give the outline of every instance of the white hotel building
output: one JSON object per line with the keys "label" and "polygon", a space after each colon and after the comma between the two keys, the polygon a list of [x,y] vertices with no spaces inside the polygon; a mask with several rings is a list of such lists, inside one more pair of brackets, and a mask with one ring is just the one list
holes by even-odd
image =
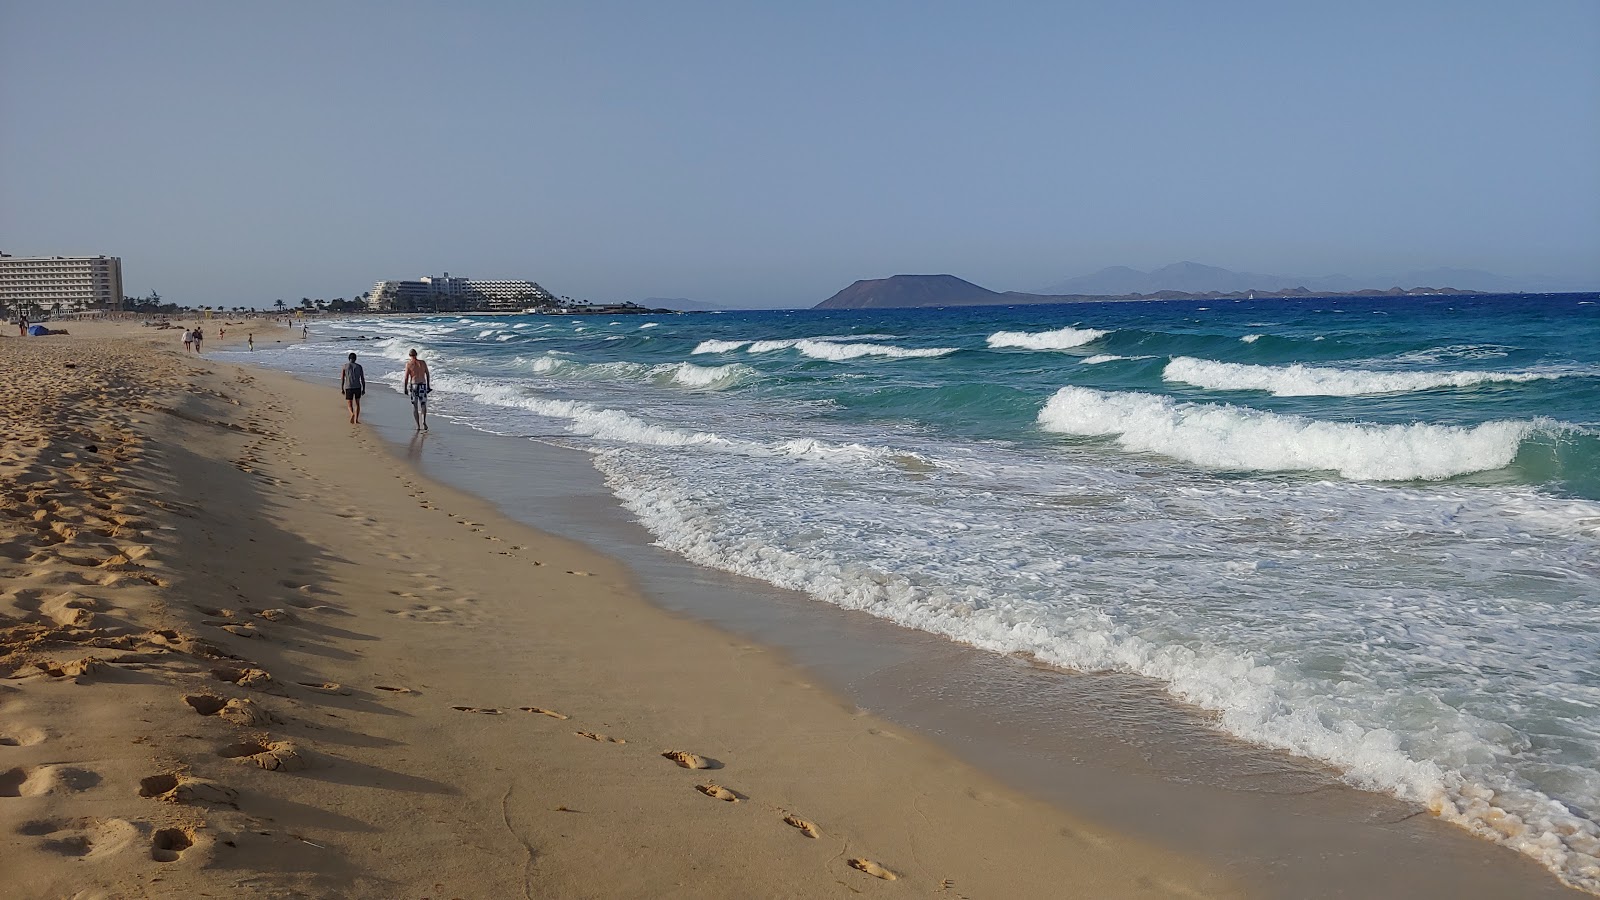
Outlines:
{"label": "white hotel building", "polygon": [[36,315],[42,312],[73,312],[89,308],[120,309],[124,300],[120,258],[104,256],[80,257],[17,257],[0,254],[0,304],[13,316],[19,309]]}
{"label": "white hotel building", "polygon": [[374,311],[395,312],[519,312],[528,308],[552,306],[558,302],[554,296],[535,282],[524,280],[481,280],[450,276],[447,272],[442,276],[425,276],[415,280],[390,280],[376,283],[368,297],[368,307]]}

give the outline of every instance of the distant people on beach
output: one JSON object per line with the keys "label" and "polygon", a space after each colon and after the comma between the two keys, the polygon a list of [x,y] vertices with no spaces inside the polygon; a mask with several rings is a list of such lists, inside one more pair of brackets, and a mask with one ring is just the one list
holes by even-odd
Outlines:
{"label": "distant people on beach", "polygon": [[350,422],[358,424],[361,408],[361,398],[365,390],[364,368],[357,362],[357,354],[353,352],[348,355],[348,361],[341,370],[340,385],[345,396],[350,413]]}
{"label": "distant people on beach", "polygon": [[303,340],[308,339],[309,333],[308,326],[302,324],[302,336]]}
{"label": "distant people on beach", "polygon": [[427,396],[431,391],[431,377],[427,364],[419,358],[416,349],[411,349],[405,365],[403,389],[409,396],[413,405],[414,418],[418,431],[427,431]]}
{"label": "distant people on beach", "polygon": [[27,330],[29,325],[29,321],[26,314],[19,314],[18,322],[19,332],[19,337],[23,337],[27,336]]}
{"label": "distant people on beach", "polygon": [[247,345],[250,352],[253,352],[254,346],[253,335],[253,331],[247,335]]}

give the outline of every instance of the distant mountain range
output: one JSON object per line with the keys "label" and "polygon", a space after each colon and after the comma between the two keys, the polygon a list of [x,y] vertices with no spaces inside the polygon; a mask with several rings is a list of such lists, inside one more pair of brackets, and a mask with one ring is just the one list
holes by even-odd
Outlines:
{"label": "distant mountain range", "polygon": [[898,275],[880,279],[860,280],[818,304],[816,308],[895,308],[982,305],[1019,305],[1114,300],[1199,299],[1312,296],[1400,296],[1414,294],[1528,292],[1553,292],[1583,289],[1551,279],[1514,279],[1481,271],[1441,268],[1382,278],[1357,279],[1340,275],[1311,278],[1245,273],[1184,261],[1146,273],[1126,267],[1113,267],[1051,286],[1039,292],[996,292],[951,275]]}
{"label": "distant mountain range", "polygon": [[1179,262],[1147,272],[1121,266],[1109,267],[1094,273],[1073,278],[1040,289],[1037,293],[1045,295],[1089,295],[1122,296],[1173,291],[1194,293],[1263,291],[1270,292],[1302,288],[1317,294],[1398,287],[1408,289],[1426,286],[1491,293],[1504,292],[1549,292],[1584,289],[1576,285],[1547,277],[1513,278],[1479,270],[1442,268],[1359,278],[1342,275],[1312,276],[1275,275],[1234,271],[1193,262]]}

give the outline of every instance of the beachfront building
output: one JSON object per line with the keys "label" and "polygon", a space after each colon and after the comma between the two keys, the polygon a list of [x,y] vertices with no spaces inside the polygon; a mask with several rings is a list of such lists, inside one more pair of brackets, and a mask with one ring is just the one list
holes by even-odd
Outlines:
{"label": "beachfront building", "polygon": [[442,276],[424,276],[415,280],[390,280],[376,283],[368,296],[368,307],[374,311],[391,312],[519,312],[526,309],[551,307],[557,303],[556,297],[535,282],[524,280],[484,280],[454,277],[446,273]]}
{"label": "beachfront building", "polygon": [[21,311],[34,316],[82,311],[88,309],[122,309],[123,290],[120,258],[104,256],[16,257],[0,253],[0,303],[12,316]]}

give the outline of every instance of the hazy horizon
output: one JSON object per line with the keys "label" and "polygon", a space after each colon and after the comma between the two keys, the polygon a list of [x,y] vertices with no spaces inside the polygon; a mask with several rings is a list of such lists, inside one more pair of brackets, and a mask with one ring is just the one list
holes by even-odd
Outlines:
{"label": "hazy horizon", "polygon": [[533,278],[555,293],[604,302],[673,296],[726,306],[810,306],[858,279],[947,272],[995,290],[1031,291],[1116,265],[1146,271],[1186,259],[1237,271],[1359,278],[1444,267],[1600,286],[1600,4],[1553,0],[1532,11],[1489,2],[1407,2],[1300,9],[1260,1],[1083,8],[1011,4],[968,8],[824,3],[786,9],[621,3],[549,9],[499,2],[447,8],[411,3],[253,6],[0,2],[0,250],[17,255],[101,253],[123,257],[126,292],[193,305],[267,305],[277,298],[355,296],[379,279],[436,274]]}

